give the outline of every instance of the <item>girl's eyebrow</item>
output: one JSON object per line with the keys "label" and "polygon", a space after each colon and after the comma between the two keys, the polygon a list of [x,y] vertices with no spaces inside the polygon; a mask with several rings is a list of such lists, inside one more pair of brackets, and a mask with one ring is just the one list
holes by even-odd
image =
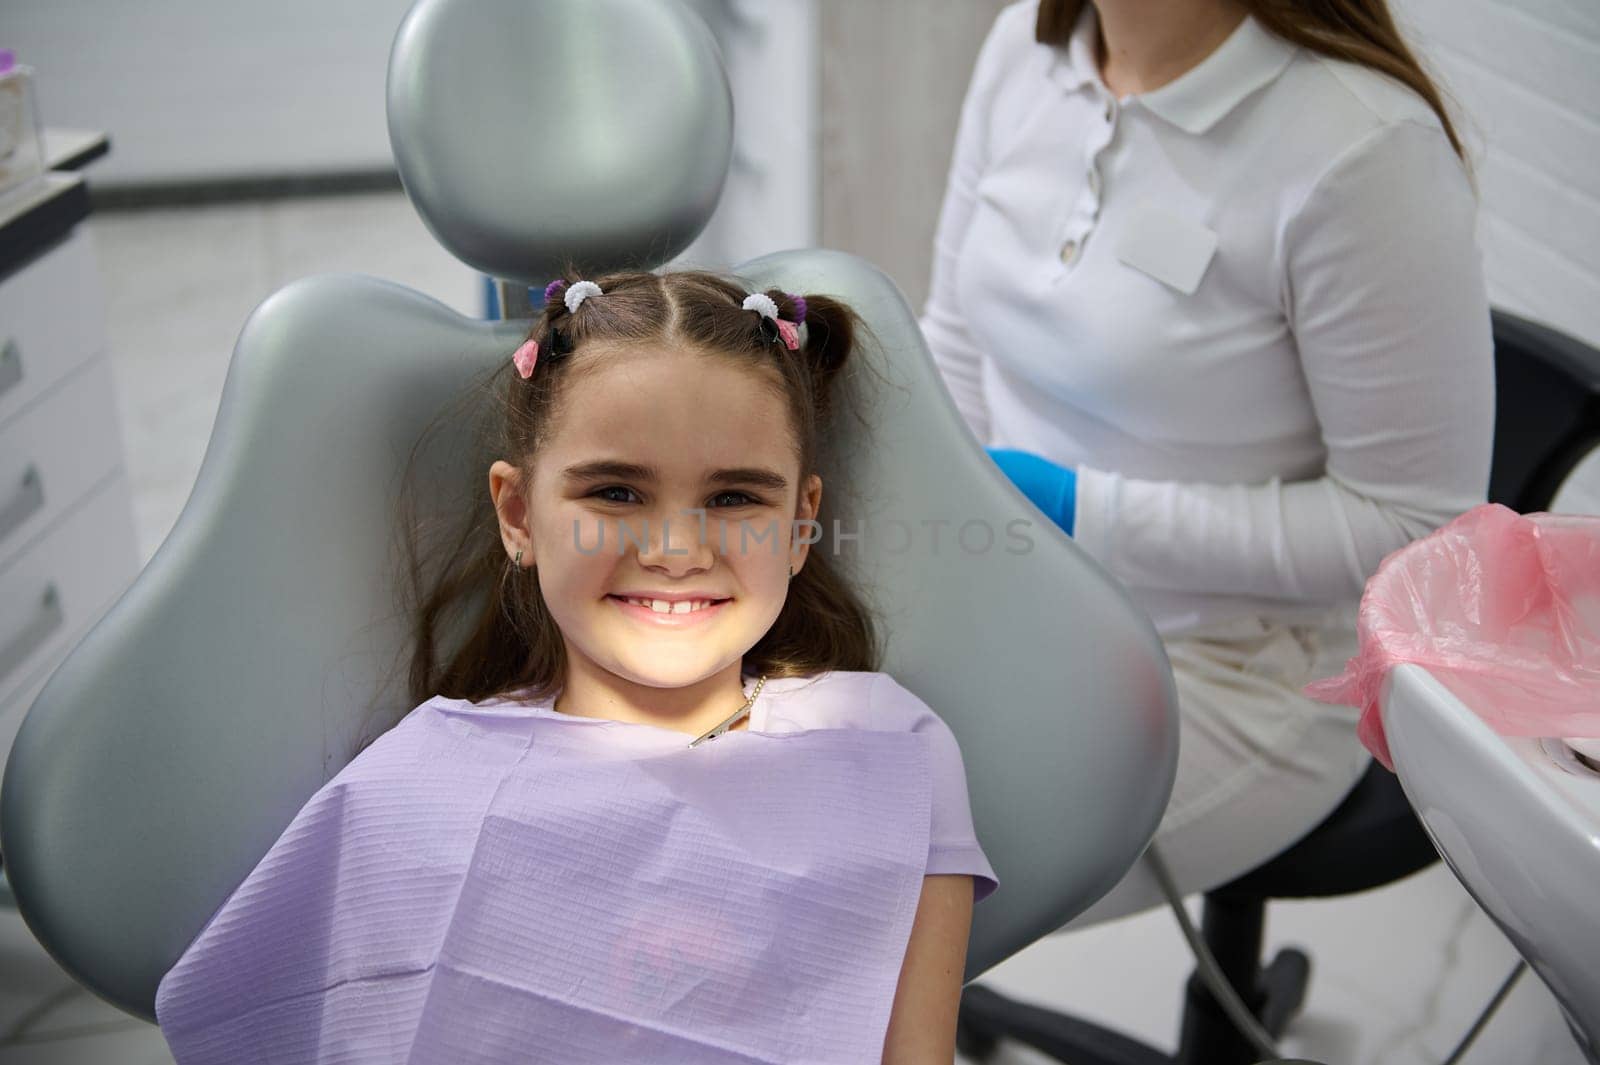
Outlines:
{"label": "girl's eyebrow", "polygon": [[[657,470],[650,466],[611,460],[597,460],[573,465],[563,469],[563,477],[571,481],[584,481],[602,478],[655,482],[658,478]],[[789,485],[783,476],[769,469],[757,467],[742,467],[711,471],[705,478],[707,483],[721,485],[736,484],[763,488],[776,492],[784,492]]]}

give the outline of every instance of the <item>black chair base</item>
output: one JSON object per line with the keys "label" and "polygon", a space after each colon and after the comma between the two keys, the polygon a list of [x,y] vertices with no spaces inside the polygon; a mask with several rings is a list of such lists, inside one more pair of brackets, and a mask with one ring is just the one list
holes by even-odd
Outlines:
{"label": "black chair base", "polygon": [[[1179,1053],[1174,1057],[1113,1030],[1008,998],[977,983],[964,990],[958,1020],[957,1045],[962,1055],[974,1061],[988,1061],[1005,1037],[1074,1065],[1243,1065],[1260,1061],[1260,1055],[1234,1026],[1197,972],[1189,977]],[[1310,959],[1301,951],[1290,947],[1281,951],[1263,971],[1253,1003],[1255,1016],[1274,1039],[1280,1038],[1304,1003],[1310,975]]]}
{"label": "black chair base", "polygon": [[[1239,1031],[1197,971],[1188,980],[1178,1054],[1173,1060],[1179,1065],[1246,1065],[1261,1061],[1261,1052]],[[1311,970],[1310,958],[1298,948],[1285,948],[1260,972],[1254,995],[1243,997],[1254,1016],[1274,1041],[1280,1039],[1303,1006],[1308,988]]]}
{"label": "black chair base", "polygon": [[965,1056],[977,1061],[989,1060],[1001,1038],[1012,1039],[1073,1065],[1174,1065],[1170,1056],[1117,1032],[1060,1013],[1012,1000],[976,983],[963,990],[957,1030],[957,1048]]}

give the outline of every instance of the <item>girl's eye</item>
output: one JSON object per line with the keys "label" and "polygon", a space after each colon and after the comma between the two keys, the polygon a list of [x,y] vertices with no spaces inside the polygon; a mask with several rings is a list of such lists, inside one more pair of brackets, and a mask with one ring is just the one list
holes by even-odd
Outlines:
{"label": "girl's eye", "polygon": [[624,486],[614,485],[600,488],[591,493],[591,497],[600,497],[604,502],[625,503],[631,501],[625,498],[619,498],[611,493],[632,494],[632,490]]}
{"label": "girl's eye", "polygon": [[[611,485],[598,488],[589,493],[590,497],[608,503],[623,504],[638,501],[638,496],[632,489],[621,485]],[[763,501],[745,492],[731,490],[719,493],[711,499],[709,506],[719,508],[758,505]]]}

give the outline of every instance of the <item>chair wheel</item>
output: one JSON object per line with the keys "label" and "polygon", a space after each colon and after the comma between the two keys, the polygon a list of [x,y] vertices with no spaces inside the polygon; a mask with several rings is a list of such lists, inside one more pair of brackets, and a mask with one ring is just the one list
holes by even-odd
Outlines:
{"label": "chair wheel", "polygon": [[956,1034],[956,1044],[958,1051],[963,1057],[980,1062],[987,1061],[997,1051],[999,1042],[996,1037],[973,1024],[962,1011],[958,1016],[958,1022]]}
{"label": "chair wheel", "polygon": [[1263,1027],[1275,1039],[1281,1038],[1289,1023],[1299,1014],[1305,1000],[1311,972],[1310,958],[1300,949],[1289,947],[1280,950],[1261,972],[1259,986],[1265,997],[1258,1015]]}

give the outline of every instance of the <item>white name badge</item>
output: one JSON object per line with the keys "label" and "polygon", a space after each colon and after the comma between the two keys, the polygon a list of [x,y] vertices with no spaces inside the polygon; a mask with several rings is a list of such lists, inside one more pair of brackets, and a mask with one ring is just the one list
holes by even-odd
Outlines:
{"label": "white name badge", "polygon": [[1124,228],[1116,252],[1120,261],[1187,295],[1196,290],[1217,247],[1218,235],[1205,226],[1157,207],[1145,206],[1135,211]]}

